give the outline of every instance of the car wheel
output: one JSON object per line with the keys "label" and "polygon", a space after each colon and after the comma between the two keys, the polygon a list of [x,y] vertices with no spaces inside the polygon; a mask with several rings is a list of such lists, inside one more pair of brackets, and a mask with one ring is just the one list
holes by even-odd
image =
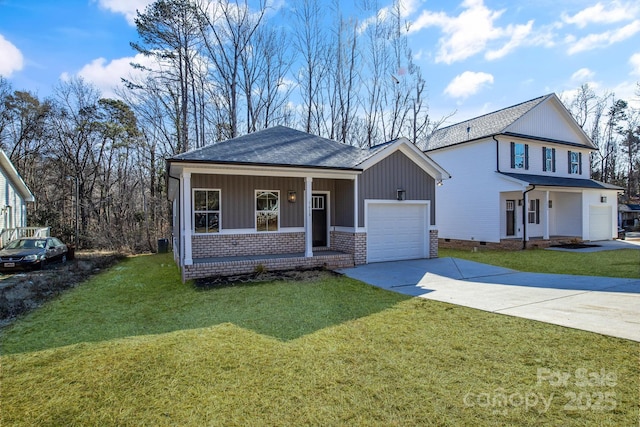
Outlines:
{"label": "car wheel", "polygon": [[38,265],[38,269],[40,270],[44,270],[46,267],[46,260],[44,259],[42,259]]}

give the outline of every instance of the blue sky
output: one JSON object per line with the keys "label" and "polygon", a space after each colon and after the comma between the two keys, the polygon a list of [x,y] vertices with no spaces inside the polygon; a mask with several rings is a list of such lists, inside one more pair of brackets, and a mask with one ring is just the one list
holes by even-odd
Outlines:
{"label": "blue sky", "polygon": [[[448,123],[456,122],[553,92],[569,97],[572,91],[587,82],[600,93],[611,92],[640,108],[636,85],[640,80],[640,1],[558,0],[485,0],[439,1],[403,0],[404,17],[410,24],[410,45],[427,81],[431,114],[436,117],[457,111]],[[133,21],[136,9],[142,10],[151,0],[0,0],[0,75],[6,76],[15,89],[32,91],[46,97],[61,78],[78,75],[93,83],[107,96],[113,96],[113,87],[129,72],[129,63],[135,54],[128,44],[137,37]],[[276,10],[287,9],[287,0],[278,0],[273,5]],[[388,5],[382,0],[378,0],[381,9]]]}

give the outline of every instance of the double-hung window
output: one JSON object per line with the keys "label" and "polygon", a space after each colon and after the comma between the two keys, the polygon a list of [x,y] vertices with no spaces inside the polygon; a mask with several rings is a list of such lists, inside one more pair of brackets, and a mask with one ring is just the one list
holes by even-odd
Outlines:
{"label": "double-hung window", "polygon": [[543,171],[552,172],[556,172],[555,157],[555,148],[544,147],[542,148],[543,156]]}
{"label": "double-hung window", "polygon": [[539,224],[540,222],[540,200],[538,199],[531,199],[530,201],[529,199],[528,214],[528,223],[533,224]]}
{"label": "double-hung window", "polygon": [[220,229],[220,190],[214,189],[193,189],[193,221],[195,233],[217,233]]}
{"label": "double-hung window", "polygon": [[261,232],[278,231],[279,227],[279,191],[263,190],[258,190],[256,193],[256,231]]}
{"label": "double-hung window", "polygon": [[529,170],[528,148],[528,144],[518,143],[511,142],[511,169],[522,169]]}
{"label": "double-hung window", "polygon": [[582,174],[582,153],[570,151],[568,153],[568,170],[570,174]]}

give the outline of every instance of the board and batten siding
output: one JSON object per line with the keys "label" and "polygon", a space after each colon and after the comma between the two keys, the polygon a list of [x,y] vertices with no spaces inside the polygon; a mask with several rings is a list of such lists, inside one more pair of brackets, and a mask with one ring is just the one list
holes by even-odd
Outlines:
{"label": "board and batten siding", "polygon": [[[193,174],[191,181],[192,188],[221,189],[221,223],[222,229],[255,229],[255,190],[280,190],[280,227],[304,227],[304,204],[302,199],[304,192],[304,180],[300,178],[267,177],[235,175],[199,174]],[[297,192],[297,202],[291,203],[287,201],[287,195],[289,190]]]}
{"label": "board and batten siding", "polygon": [[[255,190],[280,190],[280,227],[304,227],[304,199],[305,183],[303,178],[271,177],[235,175],[205,174],[193,174],[191,181],[192,188],[221,189],[221,221],[222,229],[255,229]],[[313,191],[330,192],[330,219],[332,225],[345,226],[353,226],[353,181],[349,180],[317,179],[312,182]],[[288,191],[295,191],[297,195],[297,200],[294,204],[287,201]]]}
{"label": "board and batten siding", "polygon": [[435,205],[435,179],[428,174],[399,150],[390,155],[363,172],[358,182],[359,207],[358,212],[360,228],[364,226],[364,200],[368,199],[391,200],[396,200],[398,188],[406,191],[406,200],[431,200],[431,225],[435,225],[436,216]]}

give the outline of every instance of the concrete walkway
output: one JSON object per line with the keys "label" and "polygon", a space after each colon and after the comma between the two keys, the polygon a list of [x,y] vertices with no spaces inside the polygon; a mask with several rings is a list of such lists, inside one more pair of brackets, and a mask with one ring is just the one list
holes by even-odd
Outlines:
{"label": "concrete walkway", "polygon": [[640,279],[627,279],[536,273],[526,273],[455,258],[437,258],[368,264],[337,271],[348,276],[379,287],[409,295],[470,307],[487,311],[515,316],[632,340],[640,342]]}

